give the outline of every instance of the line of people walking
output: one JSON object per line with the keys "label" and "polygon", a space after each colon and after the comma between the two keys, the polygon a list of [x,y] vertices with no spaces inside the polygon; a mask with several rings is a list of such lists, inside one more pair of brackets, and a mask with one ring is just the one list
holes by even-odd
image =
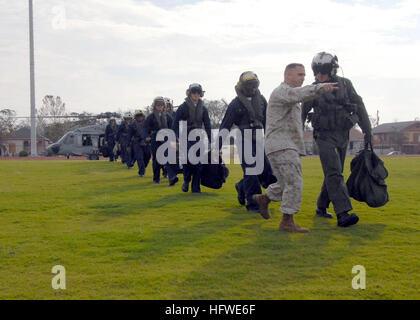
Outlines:
{"label": "line of people walking", "polygon": [[[320,158],[324,174],[324,180],[315,211],[317,217],[330,219],[334,216],[327,211],[331,202],[334,206],[338,227],[348,227],[357,223],[360,218],[352,210],[351,202],[343,176],[344,163],[349,141],[349,132],[357,123],[365,135],[365,144],[371,143],[371,125],[362,99],[356,92],[350,80],[337,76],[338,64],[338,57],[322,51],[313,58],[312,67],[316,80],[312,85],[302,87],[306,74],[304,64],[296,63],[289,64],[285,69],[283,83],[273,91],[268,102],[259,90],[260,80],[254,72],[249,71],[242,73],[235,87],[236,97],[229,105],[221,124],[220,130],[238,128],[243,137],[238,148],[244,177],[235,184],[239,203],[249,211],[260,213],[264,219],[270,219],[269,203],[274,202],[282,202],[280,210],[283,216],[279,229],[288,232],[307,233],[310,231],[295,224],[294,216],[300,212],[303,189],[302,157],[306,155],[303,137],[303,129],[308,119],[314,129],[314,137],[320,151]],[[105,133],[109,148],[115,148],[116,143],[120,144],[122,161],[130,169],[137,163],[139,177],[144,177],[148,164],[152,160],[154,183],[160,184],[162,176],[167,177],[171,187],[179,181],[178,174],[183,173],[182,192],[201,193],[201,179],[204,168],[202,163],[191,162],[189,158],[183,166],[178,163],[162,164],[158,161],[157,152],[164,141],[156,141],[159,130],[172,129],[178,142],[180,138],[179,125],[181,121],[187,122],[187,134],[196,129],[202,129],[209,140],[213,142],[209,113],[202,99],[205,93],[201,85],[196,83],[189,86],[184,103],[174,112],[173,103],[170,99],[162,97],[155,98],[152,105],[152,113],[147,117],[140,111],[135,114],[133,120],[129,116],[124,118],[124,122],[117,128],[115,122],[111,121]],[[261,129],[265,131],[264,153],[263,157],[264,167],[260,174],[249,174],[250,164],[243,160],[246,156],[257,157],[258,141],[258,133]],[[197,141],[187,141],[187,152],[200,140],[197,136]],[[246,155],[245,143],[252,147],[251,155]],[[217,138],[218,151],[224,142]],[[262,189],[267,189],[264,195]],[[116,160],[113,156],[110,161]]]}

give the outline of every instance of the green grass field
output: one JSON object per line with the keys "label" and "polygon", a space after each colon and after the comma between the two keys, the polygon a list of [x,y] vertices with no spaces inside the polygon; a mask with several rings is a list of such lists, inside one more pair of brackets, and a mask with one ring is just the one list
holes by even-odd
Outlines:
{"label": "green grass field", "polygon": [[[0,161],[0,299],[323,299],[420,299],[420,158],[386,158],[385,162],[390,174],[388,182],[391,201],[386,207],[375,210],[353,200],[355,211],[359,213],[361,220],[357,226],[347,229],[337,229],[336,221],[314,218],[316,198],[322,184],[322,175],[319,159],[304,159],[304,201],[301,213],[296,218],[300,225],[311,228],[309,235],[283,233],[277,230],[281,217],[278,203],[271,206],[273,219],[265,222],[259,215],[246,212],[237,202],[234,184],[241,176],[241,167],[231,166],[231,176],[221,191],[205,189],[202,195],[182,194],[180,184],[172,188],[152,184],[150,167],[144,181],[137,178],[135,170],[128,171],[121,164],[81,161]],[[67,291],[54,291],[51,286],[51,268],[56,265],[64,265],[67,273]],[[363,264],[367,273],[367,290],[357,291],[352,288],[352,267]],[[346,165],[348,177],[349,159]]]}

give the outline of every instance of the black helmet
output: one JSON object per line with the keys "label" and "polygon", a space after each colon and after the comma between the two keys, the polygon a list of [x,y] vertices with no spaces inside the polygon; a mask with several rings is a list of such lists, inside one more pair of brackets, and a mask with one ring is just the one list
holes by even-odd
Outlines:
{"label": "black helmet", "polygon": [[339,67],[338,60],[337,56],[335,56],[329,53],[323,52],[321,52],[316,55],[313,60],[312,65],[312,69],[314,72],[315,76],[319,73],[323,74],[327,74],[333,76],[337,75],[337,70]]}

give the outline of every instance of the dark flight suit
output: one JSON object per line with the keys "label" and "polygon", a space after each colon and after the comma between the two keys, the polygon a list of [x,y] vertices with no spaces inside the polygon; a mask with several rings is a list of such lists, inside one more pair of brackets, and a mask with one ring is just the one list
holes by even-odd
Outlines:
{"label": "dark flight suit", "polygon": [[[168,164],[163,167],[162,174],[164,178],[169,178],[170,180],[172,175],[172,178],[174,173],[175,175],[175,172],[170,170],[172,169],[174,165],[172,165]],[[175,114],[173,110],[169,111],[166,111],[166,114],[170,116],[173,121]],[[168,166],[172,166],[169,169],[171,172],[170,174],[168,171],[168,167]]]}
{"label": "dark flight suit", "polygon": [[[259,206],[252,199],[253,194],[262,194],[261,184],[265,188],[276,181],[269,180],[274,176],[268,159],[264,152],[264,169],[263,173],[257,176],[255,175],[246,175],[245,172],[246,168],[255,167],[255,165],[249,165],[245,163],[245,158],[244,154],[245,150],[245,139],[242,139],[242,147],[241,164],[244,174],[243,179],[238,184],[239,191],[244,193],[247,201],[247,209],[251,211],[259,211]],[[252,129],[254,137],[257,129],[265,129],[265,123],[267,103],[266,99],[261,95],[264,103],[263,112],[264,118],[262,126],[252,127],[248,111],[237,96],[229,105],[221,125],[220,130],[226,129],[231,130],[232,126],[235,125],[239,128],[243,138],[245,129]],[[252,154],[255,158],[256,152],[256,141],[253,139],[253,150]]]}
{"label": "dark flight suit", "polygon": [[[358,123],[364,134],[370,137],[371,133],[371,126],[365,106],[362,99],[356,92],[350,80],[336,76],[331,78],[326,82],[338,82],[340,89],[332,93],[326,93],[315,99],[304,103],[302,110],[302,122],[304,125],[308,117],[314,129],[314,138],[317,144],[319,151],[324,174],[324,181],[321,192],[318,198],[317,205],[319,209],[327,209],[332,201],[336,214],[347,213],[353,209],[345,181],[344,182],[343,172],[349,141],[349,131]],[[314,113],[308,113],[313,109]]]}
{"label": "dark flight suit", "polygon": [[152,113],[146,118],[143,128],[143,134],[145,138],[151,138],[151,150],[153,162],[152,161],[153,169],[153,182],[160,182],[160,174],[161,170],[166,166],[160,164],[157,160],[156,155],[158,148],[165,142],[160,142],[156,141],[156,137],[159,130],[164,129],[170,129],[172,126],[172,119],[168,114],[166,117],[167,121],[166,126],[160,127],[154,113]]}
{"label": "dark flight suit", "polygon": [[144,121],[133,120],[129,127],[129,141],[130,139],[132,150],[133,148],[134,161],[133,166],[137,160],[139,171],[139,176],[144,176],[146,171],[147,166],[148,162],[147,159],[148,156],[150,161],[150,155],[148,155],[148,148],[149,150],[148,144],[144,141],[145,137],[143,135],[143,129]]}
{"label": "dark flight suit", "polygon": [[120,143],[121,147],[121,154],[122,162],[123,164],[127,164],[129,166],[131,162],[131,152],[127,152],[129,151],[127,150],[130,145],[129,135],[129,124],[128,124],[124,121],[119,127],[117,134],[117,141]]}
{"label": "dark flight suit", "polygon": [[117,135],[117,131],[118,129],[116,125],[114,127],[109,124],[107,125],[105,132],[105,140],[107,143],[109,155],[109,158],[110,162],[114,162],[114,160],[118,160],[118,156],[115,156],[114,153],[115,143],[116,145],[117,139],[116,141]]}
{"label": "dark flight suit", "polygon": [[[189,111],[189,107],[186,101],[177,109],[173,123],[172,128],[175,132],[177,138],[179,139],[179,125],[180,121],[187,121],[187,131],[188,135],[192,130],[197,129],[202,129],[203,125],[210,142],[211,140],[211,124],[207,108],[203,104],[203,112],[197,121],[190,119]],[[188,163],[183,166],[184,182],[190,183],[192,179],[191,190],[193,193],[197,193],[201,192],[201,177],[202,165],[200,164],[195,165],[190,163],[188,159]],[[187,145],[187,149],[189,152],[190,148],[197,142],[192,142],[188,141]],[[199,101],[202,103],[202,100]]]}

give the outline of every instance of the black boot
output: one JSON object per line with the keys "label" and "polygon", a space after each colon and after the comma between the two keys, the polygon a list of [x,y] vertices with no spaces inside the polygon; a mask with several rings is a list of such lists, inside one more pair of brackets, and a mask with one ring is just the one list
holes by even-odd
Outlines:
{"label": "black boot", "polygon": [[235,186],[236,189],[238,194],[238,201],[240,204],[240,205],[244,206],[246,203],[245,195],[240,188],[240,187],[238,182]]}
{"label": "black boot", "polygon": [[189,182],[185,182],[185,180],[182,186],[182,191],[186,193],[189,191]]}
{"label": "black boot", "polygon": [[321,209],[317,208],[316,212],[316,216],[319,217],[331,219],[333,219],[333,215],[328,212],[327,209]]}
{"label": "black boot", "polygon": [[349,227],[358,223],[359,219],[359,218],[356,213],[349,214],[346,212],[338,214],[337,215],[338,226],[344,228]]}
{"label": "black boot", "polygon": [[169,186],[173,186],[179,181],[178,177],[175,177],[169,181]]}

